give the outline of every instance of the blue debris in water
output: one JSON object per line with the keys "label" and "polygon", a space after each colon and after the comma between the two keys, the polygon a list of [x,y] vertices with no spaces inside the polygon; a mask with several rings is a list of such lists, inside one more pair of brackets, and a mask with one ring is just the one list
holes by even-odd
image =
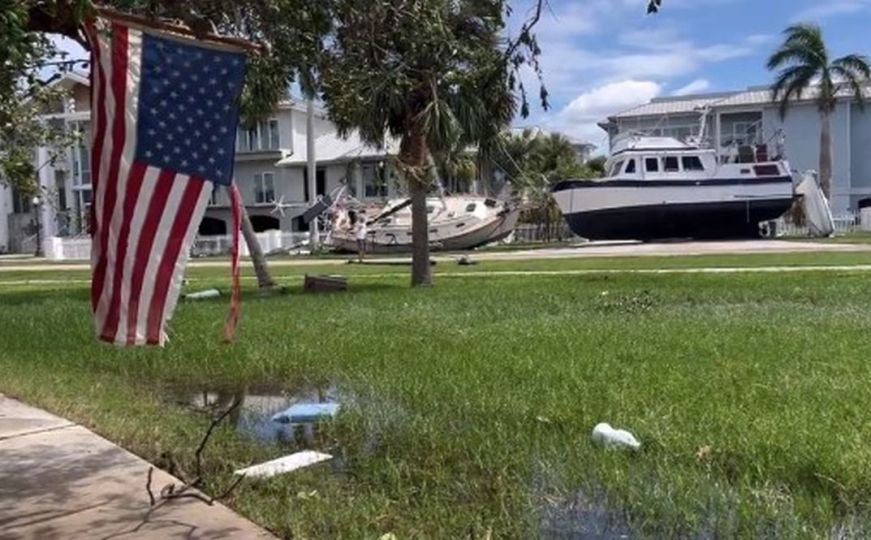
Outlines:
{"label": "blue debris in water", "polygon": [[340,404],[336,403],[301,403],[293,405],[285,410],[275,414],[272,418],[273,422],[284,423],[299,424],[314,423],[334,417],[338,412]]}

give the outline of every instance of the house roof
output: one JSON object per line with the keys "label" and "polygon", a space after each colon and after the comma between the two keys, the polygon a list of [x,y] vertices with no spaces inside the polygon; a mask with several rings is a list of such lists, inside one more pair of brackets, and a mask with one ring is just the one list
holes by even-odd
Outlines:
{"label": "house roof", "polygon": [[626,117],[649,116],[656,116],[668,114],[687,113],[696,111],[707,105],[711,105],[724,98],[734,95],[736,92],[660,98],[655,98],[648,103],[633,107],[611,116],[610,119],[617,119]]}
{"label": "house roof", "polygon": [[[317,163],[334,162],[340,162],[361,159],[376,159],[397,154],[399,149],[398,141],[391,139],[387,139],[383,148],[363,143],[356,133],[352,133],[346,138],[342,138],[335,131],[318,136],[315,141],[315,150]],[[276,165],[282,167],[291,167],[305,165],[307,161],[306,151],[300,151],[292,154],[278,161]]]}
{"label": "house roof", "polygon": [[[651,102],[628,109],[611,116],[608,120],[613,121],[617,119],[644,116],[657,116],[693,112],[707,106],[718,108],[725,107],[732,107],[755,106],[771,103],[771,92],[769,86],[754,86],[742,91],[676,97],[654,98]],[[801,102],[812,101],[818,95],[818,90],[815,86],[802,95]],[[852,94],[849,88],[841,88],[837,94],[837,98],[849,98]],[[871,99],[871,83],[866,83],[862,93],[866,99]]]}
{"label": "house roof", "polygon": [[[719,101],[715,103],[715,107],[730,107],[741,106],[764,105],[772,102],[772,93],[769,87],[765,86],[759,87],[752,87],[743,92],[740,92],[728,98]],[[816,99],[819,94],[819,90],[816,86],[803,93],[801,99],[794,101],[803,102],[807,102]],[[851,88],[841,87],[836,94],[836,98],[845,99],[852,97],[852,93]],[[863,90],[863,97],[866,99],[871,98],[871,83],[865,83]]]}

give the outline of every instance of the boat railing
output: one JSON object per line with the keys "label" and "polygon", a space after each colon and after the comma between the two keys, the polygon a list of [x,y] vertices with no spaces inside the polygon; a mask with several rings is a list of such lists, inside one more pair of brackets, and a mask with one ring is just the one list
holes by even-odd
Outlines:
{"label": "boat railing", "polygon": [[740,143],[734,140],[718,149],[717,152],[720,163],[767,163],[785,160],[785,136],[782,129],[777,129],[768,138],[760,137],[750,141],[745,140]]}

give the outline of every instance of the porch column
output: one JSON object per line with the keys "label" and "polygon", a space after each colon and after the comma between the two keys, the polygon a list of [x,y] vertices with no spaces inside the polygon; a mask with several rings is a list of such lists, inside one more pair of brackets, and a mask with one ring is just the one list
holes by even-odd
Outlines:
{"label": "porch column", "polygon": [[[50,163],[50,157],[47,147],[39,147],[37,154],[37,166],[40,167],[38,179],[39,187],[37,194],[41,201],[38,209],[39,217],[40,237],[44,248],[50,238],[57,234],[56,227],[56,220],[57,202],[56,198],[51,196],[54,192],[53,187],[55,176],[55,169]],[[46,253],[45,248],[41,252]]]}
{"label": "porch column", "polygon": [[355,193],[356,198],[362,200],[364,196],[364,191],[362,171],[362,166],[359,160],[353,163],[352,170],[352,175],[351,182],[354,187]]}

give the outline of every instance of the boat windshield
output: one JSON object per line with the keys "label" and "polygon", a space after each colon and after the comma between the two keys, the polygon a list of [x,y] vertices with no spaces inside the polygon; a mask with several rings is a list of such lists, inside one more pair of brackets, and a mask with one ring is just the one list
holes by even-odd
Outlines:
{"label": "boat windshield", "polygon": [[623,167],[624,161],[625,160],[617,160],[612,166],[609,172],[608,176],[613,177],[613,176],[617,176],[621,171]]}

